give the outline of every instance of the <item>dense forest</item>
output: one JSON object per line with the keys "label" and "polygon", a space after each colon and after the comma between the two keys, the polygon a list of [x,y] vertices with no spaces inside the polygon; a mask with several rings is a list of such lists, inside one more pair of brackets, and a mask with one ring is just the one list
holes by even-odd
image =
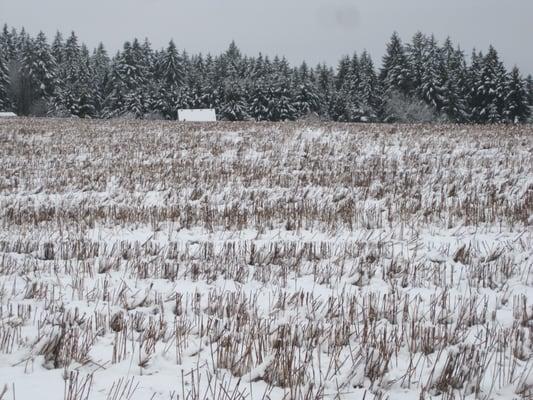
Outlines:
{"label": "dense forest", "polygon": [[133,39],[124,43],[122,50],[110,57],[102,43],[91,52],[73,32],[65,38],[59,31],[51,43],[42,32],[35,37],[4,25],[0,37],[0,110],[11,110],[20,115],[102,118],[155,118],[176,119],[178,108],[215,108],[221,120],[263,120],[274,121],[310,118],[348,122],[419,122],[438,121],[484,123],[512,123],[527,122],[531,117],[533,105],[533,77],[524,78],[517,67],[507,70],[493,46],[485,53],[474,51],[468,56],[448,38],[441,44],[434,37],[419,33],[406,43],[394,32],[378,69],[367,51],[343,57],[335,68],[322,64],[312,67],[305,63],[296,67],[290,65],[285,58],[263,56],[250,57],[242,55],[235,42],[221,55],[192,55],[178,49],[172,40],[165,49],[154,50],[148,40]]}

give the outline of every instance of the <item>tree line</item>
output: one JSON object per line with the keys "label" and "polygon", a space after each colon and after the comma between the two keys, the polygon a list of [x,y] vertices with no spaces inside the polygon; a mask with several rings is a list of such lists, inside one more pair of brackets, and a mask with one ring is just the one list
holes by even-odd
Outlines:
{"label": "tree line", "polygon": [[23,28],[19,31],[4,24],[0,37],[0,110],[11,110],[20,115],[74,116],[96,118],[155,118],[176,119],[179,108],[215,108],[220,119],[233,120],[277,121],[310,118],[347,122],[416,122],[445,121],[461,123],[525,123],[531,118],[533,105],[533,77],[524,78],[518,68],[506,69],[495,48],[491,46],[485,54],[474,50],[469,57],[448,38],[441,44],[433,36],[417,32],[409,43],[403,43],[397,32],[392,35],[378,70],[367,51],[342,58],[335,69],[323,63],[311,68],[305,62],[293,68],[284,58],[259,55],[255,57],[244,56],[233,41],[221,55],[189,54],[178,49],[172,40],[165,49],[154,50],[148,40],[126,41],[121,50],[111,57],[102,43],[91,52],[73,32],[65,38],[59,31],[50,44],[42,31],[33,38]]}

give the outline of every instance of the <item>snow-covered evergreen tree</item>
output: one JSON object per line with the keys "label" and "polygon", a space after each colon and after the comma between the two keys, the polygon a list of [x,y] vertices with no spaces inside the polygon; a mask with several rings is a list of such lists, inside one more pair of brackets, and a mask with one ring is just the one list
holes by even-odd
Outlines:
{"label": "snow-covered evergreen tree", "polygon": [[477,90],[483,86],[482,78],[483,62],[484,55],[480,52],[478,52],[474,49],[471,56],[471,63],[467,73],[467,108],[470,122],[481,123],[483,122],[481,112],[484,106],[484,94],[479,90]]}
{"label": "snow-covered evergreen tree", "polygon": [[487,54],[483,59],[479,85],[474,88],[481,102],[479,112],[479,116],[480,122],[488,122],[492,123],[503,122],[504,118],[504,107],[506,94],[505,93],[507,80],[506,79],[506,71],[495,49],[491,45]]}
{"label": "snow-covered evergreen tree", "polygon": [[99,44],[92,54],[90,61],[90,69],[93,74],[93,80],[94,86],[92,92],[93,102],[96,115],[100,116],[102,114],[105,100],[111,90],[110,83],[110,59],[103,44],[99,42]]}
{"label": "snow-covered evergreen tree", "polygon": [[173,41],[170,41],[168,47],[159,57],[159,63],[157,67],[157,74],[160,80],[159,85],[159,93],[156,98],[156,109],[163,114],[164,117],[170,119],[177,119],[177,110],[186,104],[190,101],[189,93],[185,86],[185,70],[182,59]]}
{"label": "snow-covered evergreen tree", "polygon": [[294,91],[294,105],[298,118],[304,117],[311,114],[318,114],[321,100],[316,83],[311,77],[312,73],[304,61],[296,72],[296,79]]}
{"label": "snow-covered evergreen tree", "polygon": [[418,96],[419,98],[423,98],[423,94],[422,91],[425,67],[427,60],[427,50],[428,39],[422,32],[418,31],[413,37],[411,43],[407,44],[406,49],[410,72],[410,76],[412,83],[412,95]]}
{"label": "snow-covered evergreen tree", "polygon": [[412,79],[407,56],[404,47],[398,34],[395,32],[392,36],[390,41],[387,45],[386,53],[383,59],[383,63],[380,75],[380,79],[386,92],[394,91],[398,91],[403,94],[410,94],[412,89]]}
{"label": "snow-covered evergreen tree", "polygon": [[443,106],[444,101],[443,94],[443,83],[442,71],[444,68],[442,61],[440,50],[434,37],[432,36],[426,40],[426,50],[423,56],[423,69],[421,79],[421,86],[418,91],[421,99],[423,100],[436,111],[439,112]]}
{"label": "snow-covered evergreen tree", "polygon": [[454,49],[453,44],[449,38],[445,41],[442,52],[444,67],[441,72],[443,85],[442,88],[442,112],[451,122],[464,122],[468,120],[469,116],[467,109],[466,98],[468,94],[467,85],[467,70],[463,52],[459,49]]}
{"label": "snow-covered evergreen tree", "polygon": [[4,111],[11,110],[11,101],[9,93],[9,89],[10,83],[9,74],[6,60],[3,57],[0,53],[0,111]]}
{"label": "snow-covered evergreen tree", "polygon": [[529,103],[531,108],[533,108],[533,77],[532,75],[528,75],[528,76],[526,79],[526,89],[528,93]]}
{"label": "snow-covered evergreen tree", "polygon": [[379,117],[382,111],[382,105],[383,101],[381,97],[381,88],[379,87],[379,83],[370,54],[365,50],[361,55],[359,62],[359,75],[358,94],[362,111],[361,121],[370,122],[378,120]]}
{"label": "snow-covered evergreen tree", "polygon": [[224,90],[224,100],[219,113],[223,119],[231,121],[241,121],[249,118],[248,107],[243,87],[237,79],[227,80]]}
{"label": "snow-covered evergreen tree", "polygon": [[80,46],[75,32],[73,31],[63,46],[62,57],[62,62],[58,67],[58,84],[54,94],[53,102],[55,113],[61,115],[73,115],[81,117],[91,117],[95,115],[95,107],[93,100],[92,92],[94,87],[92,79],[90,56],[88,50],[84,45]]}
{"label": "snow-covered evergreen tree", "polygon": [[335,92],[335,76],[334,72],[332,68],[328,68],[325,64],[321,64],[316,67],[316,83],[318,90],[321,95],[320,115],[327,119],[331,119],[330,110],[330,105],[334,96]]}
{"label": "snow-covered evergreen tree", "polygon": [[62,33],[58,31],[55,36],[51,46],[51,52],[57,64],[60,65],[63,61],[64,42]]}
{"label": "snow-covered evergreen tree", "polygon": [[28,42],[23,51],[22,63],[24,71],[29,75],[34,94],[38,98],[47,98],[52,95],[56,84],[56,70],[57,66],[49,45],[48,45],[46,37],[43,32],[39,32],[36,39]]}
{"label": "snow-covered evergreen tree", "polygon": [[0,52],[3,56],[4,61],[7,63],[11,60],[15,58],[16,54],[16,48],[15,43],[16,33],[10,32],[7,24],[4,24],[2,31],[0,35]]}
{"label": "snow-covered evergreen tree", "polygon": [[504,118],[509,122],[516,123],[526,122],[530,116],[531,111],[529,103],[528,92],[526,84],[521,75],[519,69],[515,66],[510,73],[506,90]]}

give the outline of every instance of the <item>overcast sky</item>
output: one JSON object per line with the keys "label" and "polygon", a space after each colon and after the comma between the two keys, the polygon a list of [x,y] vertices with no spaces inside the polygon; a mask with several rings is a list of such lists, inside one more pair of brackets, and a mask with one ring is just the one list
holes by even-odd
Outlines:
{"label": "overcast sky", "polygon": [[91,47],[102,41],[111,52],[117,51],[125,40],[148,37],[156,48],[163,47],[172,37],[179,48],[185,48],[190,52],[217,53],[226,48],[231,40],[235,40],[244,53],[255,56],[258,52],[285,55],[293,64],[305,60],[312,64],[324,61],[334,65],[342,55],[365,49],[369,50],[378,65],[385,50],[385,43],[395,29],[404,40],[409,40],[417,30],[434,34],[442,41],[448,35],[469,54],[473,47],[484,50],[491,44],[495,45],[508,67],[516,64],[526,73],[533,73],[533,0],[280,0],[9,0],[0,0],[0,22],[17,27],[24,26],[31,34],[42,30],[50,37],[59,29],[64,32],[75,30],[80,38]]}

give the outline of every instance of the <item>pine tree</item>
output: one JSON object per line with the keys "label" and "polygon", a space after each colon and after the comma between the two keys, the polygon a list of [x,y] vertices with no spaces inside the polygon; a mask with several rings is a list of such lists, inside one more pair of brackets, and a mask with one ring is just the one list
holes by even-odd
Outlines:
{"label": "pine tree", "polygon": [[191,59],[191,67],[190,72],[187,76],[187,85],[190,98],[190,103],[193,108],[211,108],[208,95],[209,91],[206,81],[207,71],[206,63],[203,56],[201,54]]}
{"label": "pine tree", "polygon": [[310,71],[305,61],[296,72],[296,85],[293,96],[294,98],[294,105],[298,118],[304,117],[310,114],[315,114],[319,112],[320,108],[320,98],[316,84],[311,77],[312,71]]}
{"label": "pine tree", "polygon": [[380,79],[386,92],[390,92],[396,90],[403,94],[409,95],[412,89],[411,74],[406,54],[400,38],[398,34],[395,31],[389,43],[387,45],[386,53],[383,59],[383,65],[380,74]]}
{"label": "pine tree", "polygon": [[351,64],[350,59],[348,56],[343,56],[340,61],[337,69],[337,73],[335,79],[335,86],[336,90],[341,90],[341,89],[344,85],[347,78],[350,73],[351,68]]}
{"label": "pine tree", "polygon": [[325,64],[321,64],[316,67],[316,83],[318,90],[321,95],[320,115],[327,119],[331,118],[330,111],[332,100],[334,96],[335,92],[335,76],[333,71],[330,67],[329,69]]}
{"label": "pine tree", "polygon": [[222,118],[231,121],[241,121],[249,118],[248,108],[243,88],[238,80],[227,80],[224,90],[224,100],[220,112]]}
{"label": "pine tree", "polygon": [[423,99],[423,95],[422,91],[425,67],[428,57],[427,53],[428,49],[428,38],[419,31],[414,35],[411,43],[406,46],[407,55],[412,83],[412,94]]}
{"label": "pine tree", "polygon": [[510,74],[506,91],[507,93],[505,99],[505,109],[504,114],[506,121],[514,123],[521,123],[527,121],[531,112],[529,104],[528,92],[527,89],[526,84],[521,75],[519,70],[515,65]]}
{"label": "pine tree", "polygon": [[94,73],[93,82],[94,84],[92,92],[93,102],[96,115],[101,116],[104,108],[104,103],[111,90],[110,79],[110,59],[104,46],[101,42],[94,51],[90,61],[90,70]]}
{"label": "pine tree", "polygon": [[364,51],[361,55],[359,63],[360,76],[358,90],[362,111],[361,121],[368,122],[377,121],[382,110],[382,102],[378,78],[375,71],[373,62],[368,52]]}
{"label": "pine tree", "polygon": [[442,112],[450,121],[457,122],[463,122],[467,121],[469,117],[466,104],[466,97],[468,93],[467,86],[467,73],[466,64],[464,58],[464,53],[459,49],[454,49],[453,45],[449,37],[445,42],[442,51],[443,63],[444,67],[441,73],[441,79],[443,83],[442,92]]}
{"label": "pine tree", "polygon": [[504,109],[506,81],[506,72],[502,62],[501,62],[495,49],[491,45],[487,54],[482,61],[482,69],[480,79],[480,85],[475,89],[480,98],[481,102],[479,116],[481,122],[486,122],[495,123],[504,121]]}
{"label": "pine tree", "polygon": [[266,83],[265,109],[265,119],[271,121],[284,121],[296,119],[297,114],[291,94],[291,86],[288,63],[284,58],[280,60],[277,56],[273,62],[271,72]]}
{"label": "pine tree", "polygon": [[57,31],[54,39],[52,43],[51,48],[52,55],[58,65],[62,64],[63,60],[63,56],[64,46],[63,37],[61,33],[62,32]]}
{"label": "pine tree", "polygon": [[160,67],[159,67],[164,86],[168,88],[173,87],[179,87],[183,85],[184,81],[184,69],[179,54],[173,41],[170,42],[162,58]]}
{"label": "pine tree", "polygon": [[47,98],[52,95],[56,84],[56,70],[57,66],[49,45],[48,45],[46,37],[43,32],[40,31],[35,41],[29,46],[27,46],[28,52],[23,60],[23,67],[29,75],[37,97],[42,98]]}
{"label": "pine tree", "polygon": [[528,76],[526,79],[526,89],[528,93],[529,103],[531,108],[533,108],[533,77],[532,75],[528,75]]}
{"label": "pine tree", "polygon": [[92,95],[93,88],[92,75],[90,67],[90,58],[88,50],[84,45],[80,46],[75,32],[73,31],[63,46],[62,55],[62,63],[59,64],[57,76],[59,81],[56,89],[54,93],[53,102],[55,113],[61,115],[72,115],[82,117],[92,117],[96,113]]}
{"label": "pine tree", "polygon": [[431,107],[439,113],[444,104],[443,92],[443,84],[441,71],[444,69],[442,63],[441,54],[435,39],[433,36],[426,41],[426,50],[423,57],[423,69],[421,79],[421,86],[419,90],[420,97]]}
{"label": "pine tree", "polygon": [[[13,32],[9,31],[7,24],[4,24],[2,31],[0,35],[0,51],[3,55],[3,58],[6,64],[11,60],[15,58],[16,54],[16,50],[14,36]],[[16,38],[16,31],[15,36]]]}
{"label": "pine tree", "polygon": [[7,64],[5,60],[0,53],[0,111],[4,111],[11,110],[11,100],[9,94],[9,90],[10,82],[8,69]]}
{"label": "pine tree", "polygon": [[360,96],[359,88],[361,81],[361,75],[359,59],[355,53],[349,62],[349,67],[343,79],[340,87],[336,92],[333,98],[330,109],[330,116],[335,120],[345,122],[358,122],[366,119],[365,114],[365,108],[362,100]]}
{"label": "pine tree", "polygon": [[470,122],[480,123],[484,122],[482,118],[482,111],[484,107],[484,101],[485,103],[484,94],[479,89],[483,84],[482,79],[483,61],[484,55],[480,52],[478,52],[474,49],[472,53],[470,66],[467,73],[467,92],[467,106]]}
{"label": "pine tree", "polygon": [[158,75],[160,76],[160,93],[156,100],[156,107],[167,119],[177,119],[177,111],[181,106],[189,101],[188,96],[184,86],[185,80],[184,67],[181,58],[173,41],[170,41],[166,51],[161,55]]}

